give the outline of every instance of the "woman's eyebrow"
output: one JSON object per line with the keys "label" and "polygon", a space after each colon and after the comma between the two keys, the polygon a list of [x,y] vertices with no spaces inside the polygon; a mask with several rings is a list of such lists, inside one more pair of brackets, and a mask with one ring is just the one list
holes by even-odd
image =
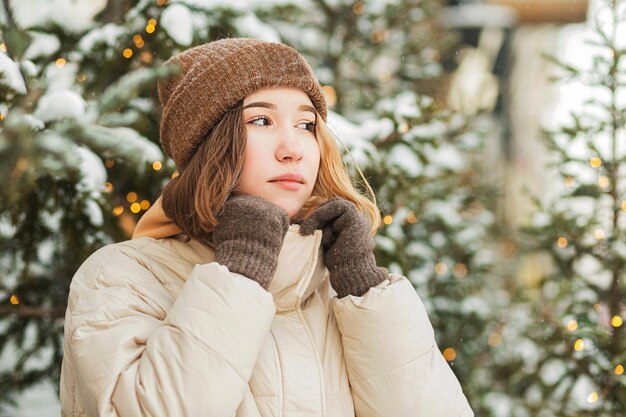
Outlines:
{"label": "woman's eyebrow", "polygon": [[[249,108],[252,107],[259,107],[268,108],[273,110],[277,109],[276,105],[266,102],[253,102],[243,107],[243,109]],[[302,105],[298,107],[299,112],[300,111],[309,111],[314,113],[315,115],[316,111],[315,108],[309,105]]]}

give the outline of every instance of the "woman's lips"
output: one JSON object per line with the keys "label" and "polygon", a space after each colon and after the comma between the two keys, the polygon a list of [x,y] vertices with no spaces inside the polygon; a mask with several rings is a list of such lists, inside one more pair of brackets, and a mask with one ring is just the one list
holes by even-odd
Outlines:
{"label": "woman's lips", "polygon": [[284,190],[296,191],[300,190],[303,186],[304,185],[300,182],[292,180],[273,180],[275,181],[270,181],[270,183],[274,184],[281,188],[286,189]]}

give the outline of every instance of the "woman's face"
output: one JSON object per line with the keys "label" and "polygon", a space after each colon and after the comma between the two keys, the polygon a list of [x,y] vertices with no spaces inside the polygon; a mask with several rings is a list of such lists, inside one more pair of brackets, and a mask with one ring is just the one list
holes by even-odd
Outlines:
{"label": "woman's face", "polygon": [[243,113],[247,136],[243,168],[237,190],[238,194],[247,194],[261,197],[285,209],[290,217],[297,214],[310,197],[317,178],[320,161],[320,150],[315,134],[316,113],[308,95],[301,90],[289,87],[273,87],[256,91],[244,98]]}

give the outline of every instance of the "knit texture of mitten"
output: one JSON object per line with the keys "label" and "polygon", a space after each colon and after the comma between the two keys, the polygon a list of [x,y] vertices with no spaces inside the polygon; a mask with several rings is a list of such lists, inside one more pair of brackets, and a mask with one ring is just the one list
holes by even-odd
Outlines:
{"label": "knit texture of mitten", "polygon": [[354,204],[344,199],[338,197],[329,200],[318,207],[308,218],[301,222],[301,234],[305,235],[312,234],[315,229],[322,229],[323,233],[322,243],[325,252],[324,260],[330,274],[330,282],[340,298],[349,294],[360,296],[364,294],[372,287],[377,285],[387,278],[389,274],[386,269],[377,266],[373,252],[374,246],[374,240],[370,233],[370,224],[366,216],[358,210]]}
{"label": "knit texture of mitten", "polygon": [[238,273],[256,281],[266,290],[269,286],[276,268],[279,253],[290,223],[288,214],[284,209],[259,197],[244,195],[240,195],[231,198],[226,201],[218,217],[218,223],[213,232],[213,239],[216,261],[223,265],[227,266],[230,271]]}

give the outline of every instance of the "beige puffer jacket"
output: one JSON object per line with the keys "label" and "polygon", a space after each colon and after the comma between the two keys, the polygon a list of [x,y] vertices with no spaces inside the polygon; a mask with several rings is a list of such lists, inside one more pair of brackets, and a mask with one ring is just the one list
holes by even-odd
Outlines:
{"label": "beige puffer jacket", "polygon": [[394,274],[361,297],[336,298],[323,264],[320,230],[309,236],[300,236],[298,225],[292,225],[287,232],[269,292],[262,289],[259,284],[213,261],[213,249],[199,241],[184,242],[181,235],[160,239],[144,237],[107,246],[94,253],[78,270],[71,285],[65,324],[65,349],[61,378],[62,417],[95,416],[138,417],[148,416],[301,417],[465,417],[474,416],[456,378],[437,347],[431,325],[418,295],[405,277]]}

